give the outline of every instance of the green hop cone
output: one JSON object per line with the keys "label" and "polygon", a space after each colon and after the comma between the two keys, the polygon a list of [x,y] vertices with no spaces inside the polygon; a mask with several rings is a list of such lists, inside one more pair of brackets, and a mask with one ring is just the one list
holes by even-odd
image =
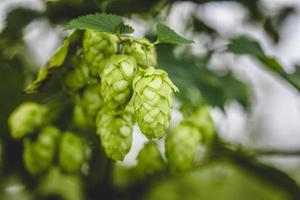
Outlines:
{"label": "green hop cone", "polygon": [[100,89],[100,85],[92,85],[94,86],[89,86],[84,89],[82,94],[81,96],[79,95],[76,97],[75,104],[73,112],[73,120],[74,122],[78,127],[85,128],[89,127],[94,126],[97,114],[102,107],[104,103],[101,94]]}
{"label": "green hop cone", "polygon": [[132,81],[136,73],[137,66],[134,58],[130,56],[122,55],[115,55],[111,57],[109,64],[104,68],[104,69],[101,75],[101,93],[103,96],[104,100],[108,105],[110,107],[115,108],[128,102],[132,94]]}
{"label": "green hop cone", "polygon": [[35,175],[44,171],[49,168],[52,164],[56,153],[57,146],[59,135],[60,133],[58,129],[52,126],[48,126],[44,128],[43,128],[35,141],[30,141],[32,140],[25,138],[24,143],[23,160],[26,168],[30,173]]}
{"label": "green hop cone", "polygon": [[81,167],[84,161],[85,157],[85,143],[81,137],[77,136],[71,132],[66,132],[62,135],[59,148],[59,165],[63,171],[71,173],[78,171]]}
{"label": "green hop cone", "polygon": [[155,48],[153,44],[148,40],[144,38],[140,39],[134,39],[124,44],[124,53],[126,54],[134,57],[138,65],[144,68],[151,67],[153,67],[157,65],[157,58]]}
{"label": "green hop cone", "polygon": [[100,136],[101,144],[108,157],[116,161],[119,160],[123,160],[125,156],[129,151],[131,147],[132,143],[132,138],[133,126],[132,117],[130,113],[116,113],[107,109],[103,109],[98,115],[96,124],[97,128],[97,134]]}
{"label": "green hop cone", "polygon": [[166,154],[167,160],[169,164],[172,171],[176,172],[185,171],[191,169],[200,147],[201,139],[201,135],[198,128],[191,123],[187,122],[181,122],[179,125],[169,132],[165,142]]}
{"label": "green hop cone", "polygon": [[18,106],[11,114],[8,120],[11,136],[15,139],[19,139],[25,136],[26,135],[32,134],[39,128],[47,122],[46,116],[49,109],[45,106],[37,103],[31,102],[25,102]]}
{"label": "green hop cone", "polygon": [[169,125],[170,121],[174,98],[174,91],[178,90],[168,77],[167,73],[162,70],[155,69],[151,67],[144,70],[140,70],[139,72],[133,81],[133,85],[134,93],[132,98],[134,107],[136,120],[143,134],[150,139],[153,138],[161,138],[164,134]]}
{"label": "green hop cone", "polygon": [[137,164],[136,168],[137,172],[140,176],[145,176],[152,175],[159,172],[163,171],[165,167],[165,163],[159,150],[156,144],[152,141],[151,141],[146,144],[145,144],[143,148],[139,153],[137,159]]}
{"label": "green hop cone", "polygon": [[118,45],[119,39],[114,35],[108,33],[92,31],[93,30],[87,30],[84,35],[83,42],[83,51],[84,57],[89,67],[92,74],[98,76],[102,71],[106,64],[107,59],[112,55],[116,54],[118,50]]}
{"label": "green hop cone", "polygon": [[95,119],[98,112],[104,104],[102,96],[101,97],[100,86],[98,85],[93,85],[95,86],[90,86],[84,89],[83,93],[81,97],[81,101],[80,102],[86,115],[94,119]]}
{"label": "green hop cone", "polygon": [[81,61],[83,62],[77,64],[72,67],[71,71],[68,72],[65,78],[65,82],[67,86],[67,87],[72,89],[77,90],[83,87],[93,80],[90,78],[89,69],[84,61]]}
{"label": "green hop cone", "polygon": [[206,144],[210,144],[214,139],[216,136],[216,132],[214,123],[210,114],[210,108],[207,106],[200,106],[197,110],[193,112],[190,118],[190,121],[194,123],[199,129],[201,134],[202,134],[203,139]]}

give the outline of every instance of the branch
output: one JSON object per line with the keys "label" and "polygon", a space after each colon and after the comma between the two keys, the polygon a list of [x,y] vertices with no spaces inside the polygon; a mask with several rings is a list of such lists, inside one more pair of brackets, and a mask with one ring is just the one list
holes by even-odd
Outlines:
{"label": "branch", "polygon": [[300,156],[300,150],[296,149],[298,150],[288,150],[272,149],[256,149],[258,150],[253,150],[252,153],[249,154],[252,156],[256,156],[254,157],[261,156]]}

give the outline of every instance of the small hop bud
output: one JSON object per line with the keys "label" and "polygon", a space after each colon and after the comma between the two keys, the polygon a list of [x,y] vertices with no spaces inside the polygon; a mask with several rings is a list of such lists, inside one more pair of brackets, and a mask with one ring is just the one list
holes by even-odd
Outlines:
{"label": "small hop bud", "polygon": [[95,85],[91,86],[85,87],[81,95],[76,96],[75,104],[73,112],[73,121],[77,127],[84,128],[92,127],[95,126],[95,121],[97,114],[102,107],[104,103],[101,94],[100,89],[100,85]]}
{"label": "small hop bud", "polygon": [[49,109],[45,106],[37,103],[31,102],[26,102],[24,103],[23,103],[14,110],[11,114],[8,120],[9,128],[10,126],[11,136],[15,139],[19,139],[25,136],[26,135],[32,134],[39,128],[47,122],[46,116]]}
{"label": "small hop bud", "polygon": [[90,79],[89,69],[85,62],[81,61],[83,62],[75,64],[74,65],[71,70],[71,71],[68,72],[65,79],[65,82],[68,88],[72,89],[77,90],[83,87],[89,83],[91,78]]}
{"label": "small hop bud", "polygon": [[62,134],[59,150],[59,165],[61,168],[63,170],[70,173],[78,171],[81,167],[84,161],[85,157],[85,144],[83,140],[83,139],[71,132],[66,132]]}
{"label": "small hop bud", "polygon": [[88,116],[94,119],[100,109],[104,104],[102,96],[101,97],[100,86],[98,85],[93,85],[95,86],[90,86],[84,89],[83,93],[81,97],[81,101],[80,101],[84,111]]}
{"label": "small hop bud", "polygon": [[155,69],[151,67],[145,70],[141,70],[137,75],[133,81],[134,94],[132,99],[136,117],[136,120],[143,134],[150,139],[153,138],[161,138],[164,134],[169,125],[170,121],[174,98],[174,91],[178,90],[168,77],[167,73],[162,70]]}
{"label": "small hop bud", "polygon": [[27,138],[24,140],[24,144],[23,159],[26,169],[33,175],[38,174],[44,171],[49,168],[52,164],[54,159],[57,147],[58,139],[60,133],[58,129],[52,126],[48,126],[44,128],[43,128],[35,141],[31,141],[31,140]]}
{"label": "small hop bud", "polygon": [[134,57],[138,65],[144,68],[156,66],[157,62],[157,58],[155,49],[153,44],[148,40],[144,38],[140,39],[137,39],[129,41],[124,44],[124,53],[126,54]]}
{"label": "small hop bud", "polygon": [[139,153],[137,159],[138,162],[137,163],[136,169],[138,173],[142,176],[147,176],[152,175],[159,172],[163,171],[165,167],[165,163],[161,154],[156,144],[152,141],[149,141],[151,142],[146,143],[143,148]]}
{"label": "small hop bud", "polygon": [[202,106],[197,109],[197,110],[193,112],[190,118],[190,121],[194,123],[194,125],[198,127],[205,143],[208,144],[210,144],[216,136],[216,132],[214,123],[210,114],[210,110],[208,106]]}
{"label": "small hop bud", "polygon": [[167,137],[165,142],[166,154],[167,159],[169,164],[171,168],[174,172],[181,171],[185,171],[191,169],[200,147],[201,139],[201,135],[197,127],[190,123],[186,122],[181,122],[178,126],[171,130]]}
{"label": "small hop bud", "polygon": [[115,108],[124,104],[129,101],[132,94],[132,81],[136,73],[137,66],[134,58],[129,56],[123,55],[116,55],[111,57],[109,64],[107,64],[103,71],[101,75],[101,93],[105,101],[109,107]]}
{"label": "small hop bud", "polygon": [[132,141],[132,137],[133,127],[132,118],[130,113],[115,113],[106,109],[102,109],[99,113],[96,124],[97,128],[97,134],[100,136],[101,144],[108,157],[116,161],[119,160],[123,160],[125,156],[129,151],[131,147]]}
{"label": "small hop bud", "polygon": [[102,32],[98,32],[90,30],[86,30],[84,35],[83,42],[83,52],[85,60],[89,66],[90,70],[93,75],[99,75],[102,71],[106,64],[107,59],[112,55],[116,54],[118,50],[118,45],[119,39],[114,35]]}

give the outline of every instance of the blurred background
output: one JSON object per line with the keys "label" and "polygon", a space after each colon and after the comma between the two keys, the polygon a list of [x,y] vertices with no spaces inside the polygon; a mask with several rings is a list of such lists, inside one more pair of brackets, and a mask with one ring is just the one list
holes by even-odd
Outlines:
{"label": "blurred background", "polygon": [[[179,95],[177,104],[190,104],[196,99],[187,92],[200,91],[202,98],[213,107],[212,114],[220,138],[229,143],[251,149],[264,149],[279,152],[258,158],[259,162],[281,171],[300,185],[300,92],[283,78],[266,67],[250,53],[238,53],[228,50],[227,46],[234,43],[237,38],[250,38],[261,46],[266,55],[275,57],[276,62],[280,63],[286,73],[294,75],[300,81],[300,73],[297,74],[297,66],[300,62],[300,0],[258,0],[248,1],[195,0],[191,1],[177,0],[150,1],[128,0],[124,1],[102,0],[0,0],[0,146],[0,170],[0,192],[3,199],[31,199],[36,197],[29,191],[35,191],[34,187],[26,182],[18,167],[21,163],[19,157],[22,148],[17,145],[12,149],[11,145],[16,145],[9,137],[7,126],[7,117],[16,106],[26,100],[34,99],[35,97],[22,94],[23,89],[35,78],[38,69],[44,65],[68,33],[65,28],[66,23],[77,16],[104,11],[125,16],[128,23],[135,28],[134,37],[151,37],[154,32],[155,22],[162,21],[182,35],[195,41],[192,46],[169,47],[163,46],[158,49],[160,67],[166,70],[181,90],[187,90]],[[280,179],[274,174],[267,175],[269,170],[258,172],[255,176],[237,164],[226,161],[212,163],[190,173],[176,177],[166,178],[149,186],[142,195],[137,192],[138,188],[127,190],[128,173],[117,176],[114,187],[128,191],[130,199],[280,199],[299,199],[298,193],[285,178]],[[136,128],[131,151],[121,165],[125,166],[134,166],[136,156],[146,140]],[[80,198],[85,194],[56,196],[49,198],[84,199],[101,199],[101,193],[104,199],[124,199],[105,197],[101,190],[93,196]],[[177,106],[174,110],[172,125],[182,118]],[[77,187],[84,191],[80,186],[69,185],[70,194]],[[191,59],[195,60],[193,65],[184,61]],[[246,44],[238,48],[252,49]],[[200,73],[200,76],[192,76],[192,72]]]}

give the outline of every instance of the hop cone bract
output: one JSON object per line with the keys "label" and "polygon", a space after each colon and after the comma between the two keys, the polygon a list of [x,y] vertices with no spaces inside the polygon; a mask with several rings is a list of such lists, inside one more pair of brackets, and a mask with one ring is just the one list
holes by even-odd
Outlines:
{"label": "hop cone bract", "polygon": [[114,35],[102,32],[98,32],[90,30],[86,30],[84,35],[83,44],[83,49],[84,57],[89,67],[92,74],[95,75],[99,75],[104,67],[105,67],[106,62],[107,57],[108,58],[112,55],[117,53],[118,49],[118,42],[119,42],[118,38]]}
{"label": "hop cone bract", "polygon": [[25,139],[24,142],[23,160],[26,168],[31,174],[37,174],[49,168],[52,164],[55,156],[59,134],[59,130],[56,128],[52,126],[48,126],[44,128],[43,128],[35,141],[31,141],[30,139]]}
{"label": "hop cone bract", "polygon": [[129,151],[131,147],[132,141],[132,137],[133,127],[132,118],[129,113],[122,113],[118,114],[108,110],[104,109],[105,110],[100,111],[96,123],[97,129],[97,134],[100,136],[101,144],[108,157],[114,160],[123,160],[125,156]]}
{"label": "hop cone bract", "polygon": [[156,144],[152,141],[151,141],[146,144],[145,144],[143,148],[139,153],[137,159],[138,162],[137,163],[136,169],[137,171],[141,176],[145,176],[154,174],[161,171],[165,168],[165,163],[159,150]]}
{"label": "hop cone bract", "polygon": [[31,102],[27,102],[23,103],[14,110],[11,114],[8,120],[11,136],[16,139],[19,139],[26,135],[34,133],[36,129],[41,127],[46,121],[46,117],[48,110],[49,109],[45,106],[37,103]]}
{"label": "hop cone bract", "polygon": [[80,169],[84,161],[85,155],[85,143],[82,138],[81,138],[70,132],[66,132],[62,135],[59,150],[59,165],[64,171],[69,172],[74,172]]}
{"label": "hop cone bract", "polygon": [[167,137],[165,142],[166,154],[167,159],[170,166],[173,171],[184,171],[189,169],[193,166],[193,162],[195,159],[200,147],[200,143],[202,138],[197,127],[190,123],[181,122],[178,126],[171,130]]}
{"label": "hop cone bract", "polygon": [[151,42],[144,38],[140,39],[131,40],[131,41],[124,44],[124,53],[126,54],[134,57],[138,65],[144,68],[148,67],[152,67],[156,66],[157,62],[156,53],[154,46]]}
{"label": "hop cone bract", "polygon": [[174,91],[178,91],[176,87],[171,81],[168,77],[167,73],[162,70],[158,70],[151,67],[140,71],[133,81],[133,87],[134,91],[133,100],[134,111],[135,109],[136,120],[143,134],[149,138],[161,138],[164,134],[169,125],[171,117],[172,108],[174,99]]}
{"label": "hop cone bract", "polygon": [[115,108],[127,102],[130,98],[132,94],[132,81],[136,73],[137,66],[134,58],[129,56],[123,55],[116,55],[111,57],[109,64],[107,64],[103,71],[101,75],[101,92],[105,102],[108,103],[108,106]]}

